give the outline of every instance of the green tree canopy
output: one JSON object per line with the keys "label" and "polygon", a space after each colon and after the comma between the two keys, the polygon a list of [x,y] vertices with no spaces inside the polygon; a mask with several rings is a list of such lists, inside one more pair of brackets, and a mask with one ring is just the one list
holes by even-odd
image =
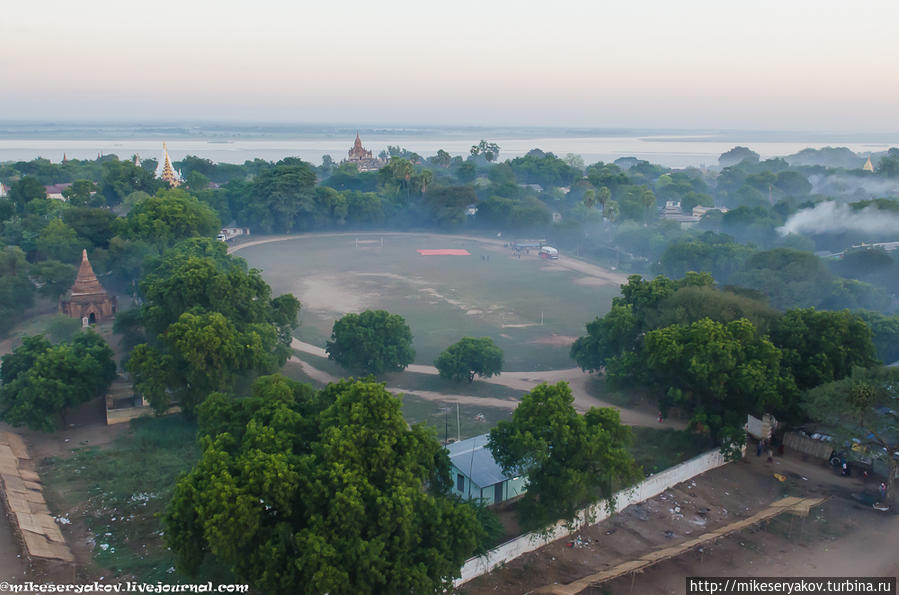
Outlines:
{"label": "green tree canopy", "polygon": [[184,191],[176,189],[160,192],[156,195],[138,202],[129,212],[124,222],[122,234],[125,239],[142,240],[161,249],[169,247],[181,240],[196,236],[214,237],[220,227],[220,223],[215,213],[206,205]]}
{"label": "green tree canopy", "polygon": [[673,404],[691,415],[694,428],[707,432],[714,443],[740,442],[743,436],[742,427],[747,413],[760,414],[788,406],[797,395],[792,376],[781,365],[781,352],[771,341],[760,335],[748,320],[741,319],[725,324],[706,318],[688,325],[674,325],[648,332],[638,369],[645,382],[657,390],[663,410]]}
{"label": "green tree canopy", "polygon": [[789,310],[777,322],[771,332],[771,339],[784,353],[784,365],[791,370],[800,389],[805,390],[849,376],[856,365],[865,368],[879,364],[873,342],[871,329],[861,318],[845,310],[840,312],[820,311],[813,308]]}
{"label": "green tree canopy", "polygon": [[377,375],[392,371],[400,371],[413,361],[415,353],[412,347],[412,336],[410,328],[402,317],[383,310],[367,310],[359,314],[347,314],[334,323],[331,338],[327,341],[326,348],[329,358],[349,370]]}
{"label": "green tree canopy", "polygon": [[32,429],[53,432],[57,426],[57,415],[66,409],[101,395],[109,386],[116,374],[116,366],[112,359],[112,351],[101,337],[92,331],[83,331],[75,336],[71,343],[62,343],[54,346],[41,336],[26,338],[20,347],[3,357],[0,372],[3,381],[0,387],[0,418],[14,426],[26,426]]}
{"label": "green tree canopy", "polygon": [[228,256],[212,240],[192,239],[179,244],[163,256],[139,285],[146,300],[139,315],[149,341],[134,348],[126,366],[135,378],[135,387],[147,396],[157,411],[164,411],[174,399],[190,414],[213,391],[230,391],[239,376],[271,372],[283,365],[290,353],[291,332],[296,326],[300,303],[290,293],[272,299],[270,289],[256,270],[247,271],[242,260]]}
{"label": "green tree canopy", "polygon": [[200,410],[203,455],[194,469],[179,480],[165,517],[166,536],[180,570],[190,573],[210,554],[233,570],[236,577],[263,593],[436,593],[449,589],[463,561],[473,552],[482,530],[471,506],[445,497],[449,465],[447,455],[432,434],[419,425],[410,429],[402,417],[400,402],[380,384],[367,381],[344,381],[313,395],[309,389],[281,377],[258,378],[253,397],[238,402],[214,394]]}
{"label": "green tree canopy", "polygon": [[465,380],[471,383],[476,375],[482,378],[488,378],[494,375],[499,375],[503,366],[503,351],[495,345],[492,339],[488,337],[477,338],[465,337],[442,352],[434,363],[441,377],[457,381]]}
{"label": "green tree canopy", "polygon": [[591,408],[584,416],[577,414],[573,406],[573,396],[567,383],[561,382],[555,385],[541,384],[523,397],[510,422],[500,422],[490,433],[488,445],[495,459],[507,473],[526,475],[528,487],[519,507],[523,524],[530,527],[541,527],[562,519],[572,521],[579,508],[600,498],[609,499],[617,489],[629,484],[639,475],[628,449],[631,438],[630,428],[621,424],[617,410],[610,408]]}

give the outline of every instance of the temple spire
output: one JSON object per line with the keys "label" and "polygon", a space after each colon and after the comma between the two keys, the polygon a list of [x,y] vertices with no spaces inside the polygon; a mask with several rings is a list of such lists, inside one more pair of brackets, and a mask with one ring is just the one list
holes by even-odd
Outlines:
{"label": "temple spire", "polygon": [[180,181],[175,173],[174,169],[172,166],[167,149],[166,143],[163,141],[164,158],[164,162],[162,171],[159,177],[171,187],[175,187],[179,185]]}
{"label": "temple spire", "polygon": [[86,248],[82,253],[82,258],[78,273],[74,284],[72,288],[72,295],[101,294],[105,293],[94,272],[88,258]]}

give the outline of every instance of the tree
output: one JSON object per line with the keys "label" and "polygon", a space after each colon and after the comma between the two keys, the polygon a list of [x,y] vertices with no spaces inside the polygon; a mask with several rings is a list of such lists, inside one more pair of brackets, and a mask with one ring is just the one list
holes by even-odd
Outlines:
{"label": "tree", "polygon": [[101,208],[79,207],[72,207],[64,210],[62,214],[62,221],[73,229],[79,237],[86,241],[85,245],[103,248],[107,248],[110,240],[117,232],[118,218],[112,210]]}
{"label": "tree", "polygon": [[126,366],[134,376],[135,388],[145,396],[157,411],[165,411],[172,401],[176,402],[190,415],[211,392],[230,390],[239,373],[266,373],[274,371],[282,362],[275,356],[275,347],[279,339],[273,325],[255,324],[241,331],[219,312],[196,314],[186,312],[161,335],[162,346],[156,347],[144,343],[134,348]]}
{"label": "tree", "polygon": [[33,266],[31,271],[33,280],[39,284],[38,292],[45,297],[54,300],[71,288],[76,276],[77,272],[76,268],[72,265],[53,260],[48,260],[37,263]]}
{"label": "tree", "polygon": [[462,224],[465,220],[466,207],[477,202],[477,196],[473,188],[469,186],[443,186],[431,188],[425,195],[422,201],[427,210],[427,215],[432,224],[449,227]]}
{"label": "tree", "polygon": [[899,360],[899,315],[888,316],[877,312],[862,310],[853,313],[863,320],[872,328],[872,340],[876,349],[878,358],[888,365]]}
{"label": "tree", "polygon": [[478,145],[473,145],[470,152],[472,156],[482,155],[489,163],[495,161],[498,157],[501,148],[495,143],[489,143],[482,139]]}
{"label": "tree", "polygon": [[438,166],[444,168],[448,168],[452,161],[452,156],[448,152],[443,149],[439,149],[436,154],[436,155],[430,158],[429,161]]}
{"label": "tree", "polygon": [[885,504],[892,503],[893,510],[899,510],[899,491],[896,480],[899,469],[899,436],[897,429],[899,415],[899,369],[888,367],[870,370],[855,369],[851,377],[819,386],[809,391],[803,401],[804,410],[813,419],[824,425],[822,429],[835,437],[837,443],[856,444],[877,462],[883,465],[887,479],[887,496]]}
{"label": "tree", "polygon": [[44,227],[36,241],[37,249],[48,258],[63,262],[76,262],[80,255],[80,250],[83,246],[74,229],[59,219],[53,219]]}
{"label": "tree", "polygon": [[723,168],[739,164],[746,160],[751,163],[758,163],[760,158],[759,154],[745,147],[737,146],[719,156],[719,165]]}
{"label": "tree", "polygon": [[125,219],[122,234],[124,238],[145,241],[159,248],[170,247],[180,240],[196,236],[214,237],[222,225],[213,210],[183,190],[174,189],[160,192],[155,196],[140,201],[132,208]]}
{"label": "tree", "polygon": [[102,162],[103,172],[99,190],[103,195],[107,204],[114,205],[121,203],[125,197],[136,191],[142,191],[152,195],[164,187],[165,183],[155,178],[154,171],[136,165],[130,160],[121,161],[114,157]]}
{"label": "tree", "polygon": [[871,329],[862,319],[845,310],[840,312],[820,311],[813,308],[806,308],[787,311],[775,325],[771,332],[771,339],[783,352],[785,365],[791,369],[800,391],[849,376],[855,366],[866,368],[879,364],[873,342]]}
{"label": "tree", "polygon": [[46,199],[47,195],[44,186],[37,178],[30,176],[24,176],[12,185],[10,189],[9,197],[15,206],[18,213],[24,213],[27,204],[36,199]]}
{"label": "tree", "polygon": [[408,427],[402,416],[400,402],[380,384],[368,381],[346,381],[326,387],[319,394],[282,377],[265,377],[257,380],[252,398],[236,401],[214,394],[200,410],[200,432],[203,454],[194,469],[179,480],[164,518],[166,539],[181,571],[192,574],[207,556],[213,556],[233,570],[235,577],[260,592],[273,594],[314,593],[437,593],[450,589],[462,563],[473,551],[482,532],[473,507],[447,497],[449,460],[432,433],[420,426]]}
{"label": "tree", "polygon": [[467,380],[470,384],[476,375],[482,378],[488,378],[494,375],[499,375],[503,366],[503,351],[495,345],[492,339],[488,337],[477,338],[465,337],[442,352],[434,363],[441,377],[457,381]]}
{"label": "tree", "polygon": [[255,226],[266,232],[284,232],[293,230],[299,219],[311,216],[315,209],[314,192],[316,177],[315,170],[311,165],[296,158],[285,158],[273,166],[263,170],[253,182],[245,204],[233,206],[234,214],[249,225]]}
{"label": "tree", "polygon": [[112,359],[112,351],[101,337],[91,331],[82,331],[70,342],[53,346],[41,336],[26,338],[21,346],[12,353],[2,357],[0,372],[3,382],[0,388],[0,418],[14,426],[27,426],[32,429],[51,432],[57,427],[57,415],[63,412],[63,424],[65,419],[65,410],[103,394],[115,377],[116,367]]}
{"label": "tree", "polygon": [[579,508],[600,498],[610,499],[616,489],[629,484],[638,474],[628,448],[631,438],[630,428],[621,424],[617,410],[610,408],[592,408],[583,416],[577,414],[573,406],[573,396],[567,383],[561,382],[555,385],[541,384],[523,397],[510,422],[500,422],[490,433],[488,445],[495,459],[507,473],[527,476],[527,491],[519,506],[523,524],[530,527],[541,527],[561,519],[572,521]]}
{"label": "tree", "polygon": [[741,429],[748,413],[760,415],[765,411],[789,409],[798,393],[788,370],[781,366],[781,352],[770,340],[760,335],[748,320],[741,319],[725,324],[705,318],[688,325],[673,325],[646,333],[645,344],[638,366],[645,383],[655,388],[663,412],[673,405],[679,407],[690,415],[693,428],[708,434],[712,442],[727,447],[732,443],[741,444],[744,437]]}
{"label": "tree", "polygon": [[414,360],[415,353],[412,347],[412,336],[410,328],[402,317],[383,310],[367,310],[359,314],[348,314],[334,323],[331,338],[327,341],[326,348],[329,358],[349,370],[379,375],[391,371],[401,371]]}
{"label": "tree", "polygon": [[146,395],[157,411],[165,411],[173,400],[177,400],[189,415],[212,391],[229,391],[238,377],[270,373],[284,364],[290,352],[291,329],[295,328],[300,304],[290,293],[271,299],[271,290],[256,270],[246,271],[244,262],[225,254],[223,245],[207,239],[195,238],[178,244],[160,259],[145,276],[139,287],[146,300],[139,316],[149,342],[135,346],[126,365],[133,375],[136,389]]}
{"label": "tree", "polygon": [[[62,191],[62,195],[70,205],[79,207],[94,206],[101,206],[98,204],[94,204],[93,196],[98,193],[99,188],[93,181],[80,179],[73,182],[72,185]],[[101,205],[105,200],[101,193],[98,199]]]}

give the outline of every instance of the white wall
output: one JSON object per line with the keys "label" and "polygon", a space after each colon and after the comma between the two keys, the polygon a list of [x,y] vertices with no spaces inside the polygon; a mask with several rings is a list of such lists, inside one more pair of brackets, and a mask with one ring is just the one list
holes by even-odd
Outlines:
{"label": "white wall", "polygon": [[[483,556],[467,560],[461,570],[461,577],[454,582],[457,586],[489,572],[498,566],[531,551],[538,549],[548,543],[567,536],[580,530],[583,526],[600,522],[611,516],[604,501],[586,508],[579,513],[574,526],[569,526],[559,522],[544,534],[532,533],[526,534],[498,546]],[[616,511],[620,511],[629,506],[660,494],[669,488],[704,472],[726,464],[719,450],[707,452],[645,479],[631,488],[618,492],[614,497]]]}

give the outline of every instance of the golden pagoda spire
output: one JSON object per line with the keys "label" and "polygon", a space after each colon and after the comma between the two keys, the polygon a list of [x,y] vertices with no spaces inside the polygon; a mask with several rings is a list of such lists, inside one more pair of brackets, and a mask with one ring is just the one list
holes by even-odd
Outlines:
{"label": "golden pagoda spire", "polygon": [[173,168],[167,151],[167,147],[165,142],[163,142],[164,158],[164,163],[160,178],[167,183],[171,187],[179,186],[180,182],[175,173]]}
{"label": "golden pagoda spire", "polygon": [[874,168],[869,155],[867,159],[867,160],[862,169],[869,172],[874,172]]}

